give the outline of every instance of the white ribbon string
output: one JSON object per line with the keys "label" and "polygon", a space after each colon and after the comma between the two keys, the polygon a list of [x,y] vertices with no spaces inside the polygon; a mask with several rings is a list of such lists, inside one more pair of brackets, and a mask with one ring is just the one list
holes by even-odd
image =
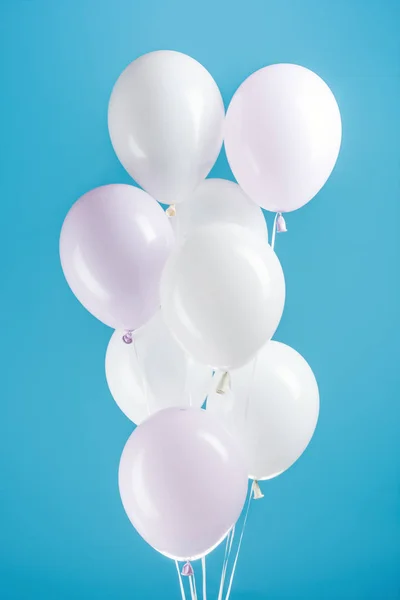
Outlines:
{"label": "white ribbon string", "polygon": [[[242,527],[231,574],[228,587],[227,593],[225,600],[229,599],[233,581],[234,575],[246,524],[252,496],[253,485],[249,485],[248,498]],[[218,600],[222,600],[223,593],[227,569],[230,555],[232,548],[235,531],[235,526],[228,536],[222,570]],[[258,353],[253,361],[245,407],[245,422],[247,422],[248,413],[250,402],[250,398],[256,371],[258,359]]]}
{"label": "white ribbon string", "polygon": [[196,585],[195,573],[193,571],[193,576],[191,578],[193,581],[194,596],[194,600],[198,600]]}
{"label": "white ribbon string", "polygon": [[174,560],[175,563],[178,575],[180,587],[181,594],[182,600],[186,600],[185,590],[184,589],[183,582],[179,565],[178,561]]}
{"label": "white ribbon string", "polygon": [[222,600],[226,574],[228,563],[232,547],[235,534],[235,525],[228,534],[226,543],[225,550],[224,558],[222,567],[220,585],[218,597],[218,600]]}
{"label": "white ribbon string", "polygon": [[207,592],[206,573],[206,558],[202,557],[201,561],[202,567],[202,594],[203,600],[207,600]]}
{"label": "white ribbon string", "polygon": [[227,594],[226,592],[225,600],[229,600],[230,595],[237,563],[240,551],[245,529],[249,512],[249,510],[252,498],[252,484],[249,490],[249,495],[246,508],[244,519],[240,536],[233,565],[228,587]]}
{"label": "white ribbon string", "polygon": [[189,579],[189,583],[191,595],[191,600],[197,600],[197,595],[195,585],[195,581],[194,576],[189,576],[188,579]]}
{"label": "white ribbon string", "polygon": [[274,251],[276,236],[277,225],[277,221],[279,214],[280,213],[276,213],[273,224],[271,242],[271,247]]}

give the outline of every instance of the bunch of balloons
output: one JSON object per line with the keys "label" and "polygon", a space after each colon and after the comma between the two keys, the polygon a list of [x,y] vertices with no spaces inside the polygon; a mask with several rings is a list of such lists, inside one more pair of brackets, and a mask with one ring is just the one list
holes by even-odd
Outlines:
{"label": "bunch of balloons", "polygon": [[[106,374],[110,391],[122,411],[137,425],[123,449],[119,471],[119,488],[124,509],[139,534],[160,553],[185,563],[183,574],[193,576],[190,561],[204,557],[231,532],[244,506],[249,481],[273,478],[289,468],[304,451],[314,433],[319,413],[318,385],[306,360],[290,347],[271,339],[281,319],[285,298],[285,279],[274,248],[275,232],[286,230],[283,214],[298,209],[312,199],[326,182],[335,164],[341,143],[341,117],[333,94],[321,78],[302,66],[280,63],[260,69],[243,82],[234,95],[226,114],[219,89],[208,71],[191,57],[175,51],[157,51],[139,57],[122,72],[113,89],[109,103],[108,124],[112,144],[121,163],[143,190],[132,185],[112,184],[89,191],[72,206],[63,224],[60,240],[61,264],[69,286],[85,308],[114,331],[106,353]],[[229,164],[238,183],[207,177],[224,143]],[[262,208],[276,213],[270,245]],[[256,497],[262,496],[257,484],[253,487]],[[170,205],[165,212],[159,203]]]}

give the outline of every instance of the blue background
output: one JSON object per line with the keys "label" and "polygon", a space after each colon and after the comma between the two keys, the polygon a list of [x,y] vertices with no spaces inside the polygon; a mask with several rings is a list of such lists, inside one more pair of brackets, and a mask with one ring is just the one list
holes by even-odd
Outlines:
{"label": "blue background", "polygon": [[[105,381],[103,362],[110,331],[86,313],[69,291],[58,263],[58,237],[63,218],[74,201],[88,189],[105,183],[130,181],[114,155],[107,135],[106,112],[111,87],[124,67],[138,55],[156,49],[175,49],[190,54],[206,66],[218,82],[227,104],[240,82],[258,67],[277,62],[297,62],[319,73],[333,89],[342,112],[344,134],[341,155],[331,179],[313,202],[287,218],[289,233],[278,236],[277,247],[287,278],[287,305],[277,338],[295,347],[310,361],[321,387],[321,414],[318,429],[308,451],[288,473],[262,486],[266,497],[252,507],[232,599],[400,599],[400,417],[398,337],[399,331],[399,226],[400,50],[399,37],[400,3],[394,1],[342,0],[204,0],[200,2],[151,0],[1,0],[0,5],[1,334],[0,469],[0,595],[1,599],[79,600],[178,599],[179,593],[173,563],[155,553],[135,533],[122,510],[117,489],[117,467],[121,451],[132,427],[111,399]],[[210,586],[217,585],[220,555],[209,559]],[[213,176],[231,177],[224,155],[213,169]]]}

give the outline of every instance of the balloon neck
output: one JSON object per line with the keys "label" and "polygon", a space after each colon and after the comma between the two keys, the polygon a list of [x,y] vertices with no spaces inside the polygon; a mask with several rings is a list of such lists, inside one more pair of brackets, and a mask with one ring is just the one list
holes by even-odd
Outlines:
{"label": "balloon neck", "polygon": [[225,371],[227,372],[224,372],[218,384],[216,389],[216,393],[220,395],[223,395],[230,391],[231,387],[231,378],[229,372]]}
{"label": "balloon neck", "polygon": [[133,341],[133,331],[131,330],[127,330],[123,336],[122,339],[125,344],[131,344]]}
{"label": "balloon neck", "polygon": [[253,482],[252,489],[253,495],[253,499],[256,500],[260,499],[264,497],[264,495],[261,490],[261,489],[257,480],[254,480]]}
{"label": "balloon neck", "polygon": [[194,571],[192,566],[190,562],[189,561],[185,563],[182,569],[181,574],[184,576],[192,576],[194,575]]}
{"label": "balloon neck", "polygon": [[278,233],[285,232],[287,232],[287,229],[286,222],[282,214],[283,213],[279,213],[277,218],[276,225],[276,229]]}
{"label": "balloon neck", "polygon": [[172,217],[176,216],[176,206],[175,204],[171,204],[166,210],[166,214],[168,217]]}

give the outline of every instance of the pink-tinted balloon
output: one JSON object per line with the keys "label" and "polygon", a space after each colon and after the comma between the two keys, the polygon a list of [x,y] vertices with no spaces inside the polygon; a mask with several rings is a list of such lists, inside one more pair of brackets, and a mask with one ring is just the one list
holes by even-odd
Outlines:
{"label": "pink-tinted balloon", "polygon": [[177,560],[192,560],[207,554],[220,543],[237,520],[245,502],[247,487],[247,473],[241,453],[233,439],[221,425],[204,410],[192,408],[188,409],[169,408],[157,413],[138,426],[129,439],[122,453],[119,470],[119,485],[122,502],[130,521],[144,539],[159,552]]}
{"label": "pink-tinted balloon", "polygon": [[135,330],[149,320],[159,307],[159,283],[161,274],[174,241],[174,235],[169,221],[160,205],[144,191],[130,185],[114,184],[100,187],[88,192],[73,205],[64,221],[60,238],[60,254],[63,271],[70,287],[83,306],[102,322],[116,329]]}
{"label": "pink-tinted balloon", "polygon": [[225,145],[227,157],[233,173],[239,184],[248,196],[262,207],[270,211],[285,212],[296,210],[311,200],[323,186],[332,172],[339,153],[342,132],[340,112],[333,93],[320,77],[308,69],[294,64],[275,64],[256,71],[243,82],[234,95],[227,111],[225,126]]}

